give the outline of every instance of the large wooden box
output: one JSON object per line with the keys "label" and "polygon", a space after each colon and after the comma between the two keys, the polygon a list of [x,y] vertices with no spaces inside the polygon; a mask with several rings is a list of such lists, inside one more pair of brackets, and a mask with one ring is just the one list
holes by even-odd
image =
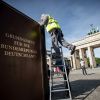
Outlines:
{"label": "large wooden box", "polygon": [[48,89],[47,70],[46,70],[45,47],[45,39],[44,30],[42,29],[41,28],[38,23],[20,12],[2,1],[0,1],[0,100],[48,100],[48,94],[47,96]]}

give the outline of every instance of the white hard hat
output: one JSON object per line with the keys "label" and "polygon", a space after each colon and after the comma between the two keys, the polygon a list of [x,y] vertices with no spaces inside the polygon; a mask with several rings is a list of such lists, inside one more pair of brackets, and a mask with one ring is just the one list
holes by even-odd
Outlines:
{"label": "white hard hat", "polygon": [[42,14],[41,17],[48,16],[50,14]]}

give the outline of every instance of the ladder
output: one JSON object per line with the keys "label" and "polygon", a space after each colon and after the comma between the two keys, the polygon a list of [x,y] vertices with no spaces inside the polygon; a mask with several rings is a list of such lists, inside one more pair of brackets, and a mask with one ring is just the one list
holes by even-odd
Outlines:
{"label": "ladder", "polygon": [[[50,56],[51,61],[50,72],[49,87],[50,93],[49,100],[72,100],[72,97],[70,87],[69,80],[66,69],[64,57],[63,56],[62,47],[59,47],[60,51],[60,58],[56,57],[54,57],[53,47],[51,47],[51,58]],[[53,70],[54,67],[57,67],[58,66],[59,68],[63,68],[62,71],[58,72],[60,75],[58,76]],[[62,61],[62,64],[56,64],[57,61],[60,61],[58,60]],[[66,77],[64,80],[64,75]],[[61,94],[66,94],[62,96]],[[66,86],[67,84],[67,88]]]}

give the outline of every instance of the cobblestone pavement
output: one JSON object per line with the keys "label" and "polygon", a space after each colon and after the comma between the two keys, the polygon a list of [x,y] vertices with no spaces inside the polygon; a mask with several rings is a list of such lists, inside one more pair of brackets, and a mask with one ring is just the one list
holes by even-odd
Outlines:
{"label": "cobblestone pavement", "polygon": [[73,100],[100,100],[100,67],[96,68],[90,69],[87,69],[87,71],[88,75],[82,75],[82,71],[80,70],[74,70],[70,72],[70,77],[69,77],[71,85],[71,88]]}

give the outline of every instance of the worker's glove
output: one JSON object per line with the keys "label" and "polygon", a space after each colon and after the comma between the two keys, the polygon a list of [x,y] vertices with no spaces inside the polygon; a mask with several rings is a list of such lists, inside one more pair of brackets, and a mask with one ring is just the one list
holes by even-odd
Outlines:
{"label": "worker's glove", "polygon": [[38,22],[40,26],[45,26],[42,24],[44,23]]}
{"label": "worker's glove", "polygon": [[41,25],[41,23],[39,22],[37,23]]}

